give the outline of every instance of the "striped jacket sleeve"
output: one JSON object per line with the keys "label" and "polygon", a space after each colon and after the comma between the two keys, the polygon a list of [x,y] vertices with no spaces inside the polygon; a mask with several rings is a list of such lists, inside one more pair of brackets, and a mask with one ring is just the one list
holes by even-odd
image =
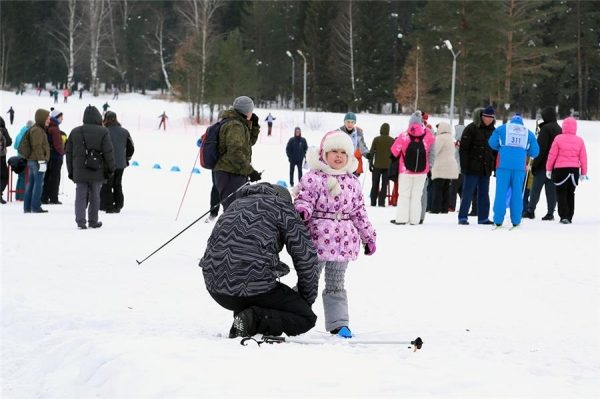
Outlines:
{"label": "striped jacket sleeve", "polygon": [[317,253],[308,231],[304,223],[292,207],[282,207],[281,218],[281,229],[285,246],[293,261],[298,277],[298,281],[297,285],[299,294],[310,304],[313,304],[317,296],[318,288],[319,274],[317,264],[318,262]]}

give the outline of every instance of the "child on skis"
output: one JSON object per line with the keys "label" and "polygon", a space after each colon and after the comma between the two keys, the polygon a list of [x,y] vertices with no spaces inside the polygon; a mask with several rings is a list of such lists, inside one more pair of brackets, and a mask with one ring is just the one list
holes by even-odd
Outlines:
{"label": "child on skis", "polygon": [[324,136],[318,149],[313,147],[308,150],[307,159],[310,170],[301,180],[296,188],[297,196],[294,204],[297,211],[308,226],[313,241],[317,249],[319,274],[325,268],[325,288],[322,294],[324,307],[326,330],[346,338],[351,338],[352,334],[349,328],[349,320],[347,295],[344,285],[344,276],[349,260],[357,260],[362,240],[365,255],[372,255],[376,249],[376,233],[368,218],[362,193],[362,188],[357,177],[353,175],[358,163],[354,155],[354,147],[351,139],[346,133],[339,131],[331,131]]}

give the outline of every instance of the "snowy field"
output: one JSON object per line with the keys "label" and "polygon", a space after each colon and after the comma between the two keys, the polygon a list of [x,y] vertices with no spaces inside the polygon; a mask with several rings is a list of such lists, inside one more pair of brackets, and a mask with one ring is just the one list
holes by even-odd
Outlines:
{"label": "snowy field", "polygon": [[[528,398],[600,398],[600,270],[598,260],[600,237],[599,187],[600,122],[579,121],[579,133],[587,142],[590,181],[582,183],[576,191],[576,212],[572,226],[539,220],[546,208],[543,194],[534,220],[524,220],[521,229],[493,231],[484,225],[457,226],[457,214],[429,215],[421,226],[398,226],[390,224],[396,208],[367,208],[378,234],[377,254],[351,263],[347,275],[352,330],[361,338],[408,340],[421,336],[425,342],[422,351],[414,353],[405,346],[348,345],[342,341],[324,345],[241,346],[238,340],[225,339],[233,318],[230,312],[219,307],[206,292],[198,263],[213,225],[201,221],[140,266],[136,263],[208,210],[211,179],[206,170],[192,176],[180,216],[174,220],[197,153],[196,140],[205,129],[186,122],[187,105],[123,93],[117,102],[108,97],[76,99],[55,105],[65,114],[62,129],[68,133],[81,122],[84,107],[90,103],[99,107],[107,100],[135,141],[137,166],[127,167],[124,177],[125,206],[121,214],[100,214],[102,229],[77,230],[74,218],[74,187],[63,166],[60,205],[47,205],[48,214],[23,214],[22,202],[0,206],[1,234],[1,397],[6,399],[45,398],[339,397]],[[342,125],[343,114],[308,112],[304,125],[302,111],[257,109],[261,122],[270,110],[276,118],[272,137],[266,136],[266,122],[253,152],[253,163],[267,181],[289,180],[285,146],[297,124],[311,145],[318,144],[322,134]],[[7,125],[12,138],[38,108],[54,106],[49,96],[28,92],[23,97],[0,91],[0,111],[4,114],[12,105],[16,112],[14,126]],[[369,147],[382,122],[389,122],[394,136],[407,126],[408,116],[358,115],[358,125],[364,129]],[[323,336],[323,311],[320,297],[313,307],[320,320],[308,336]],[[169,118],[166,132],[157,130],[160,114],[165,110]],[[371,185],[368,171],[363,185],[366,196]],[[296,277],[293,272],[282,280],[293,286]],[[527,120],[526,125],[533,130],[536,121]],[[182,172],[170,172],[171,166],[179,166]],[[434,126],[441,118],[430,118]]]}

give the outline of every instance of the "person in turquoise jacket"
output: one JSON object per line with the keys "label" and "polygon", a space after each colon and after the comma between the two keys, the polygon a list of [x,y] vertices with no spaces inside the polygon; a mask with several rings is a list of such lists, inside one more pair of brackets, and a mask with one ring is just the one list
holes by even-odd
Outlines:
{"label": "person in turquoise jacket", "polygon": [[521,223],[523,206],[522,195],[526,176],[527,156],[534,158],[539,154],[539,147],[534,133],[526,128],[520,115],[516,114],[509,122],[495,129],[488,141],[489,146],[498,152],[496,172],[496,190],[493,209],[494,213],[493,221],[496,226],[501,226],[505,217],[507,192],[511,190],[510,207],[510,217],[514,228]]}

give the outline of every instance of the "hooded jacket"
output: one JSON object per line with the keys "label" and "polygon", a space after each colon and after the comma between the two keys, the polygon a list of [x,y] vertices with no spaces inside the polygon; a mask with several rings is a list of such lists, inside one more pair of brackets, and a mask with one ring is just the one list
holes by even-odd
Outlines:
{"label": "hooded jacket", "polygon": [[576,135],[577,129],[577,122],[573,117],[568,117],[563,122],[562,129],[562,133],[556,137],[550,149],[546,166],[546,171],[551,171],[556,168],[581,168],[581,175],[587,175],[587,154],[585,144],[582,138]]}
{"label": "hooded jacket", "polygon": [[285,246],[292,259],[298,278],[297,286],[299,294],[311,305],[317,296],[319,275],[317,267],[316,251],[306,228],[289,200],[278,195],[274,188],[268,183],[260,183],[243,187],[237,194],[236,200],[232,203],[218,220],[209,238],[204,255],[198,264],[202,269],[207,290],[212,293],[234,296],[251,296],[268,292],[278,284],[277,280],[288,268],[279,260],[279,254]]}
{"label": "hooded jacket", "polygon": [[449,124],[445,122],[439,122],[437,134],[433,148],[433,156],[430,158],[434,159],[431,179],[457,179],[459,174],[459,170],[455,155],[455,147],[453,138],[451,132],[451,128]]}
{"label": "hooded jacket", "polygon": [[[426,174],[430,171],[429,159],[429,155],[431,148],[435,141],[435,138],[429,129],[425,128],[419,123],[414,123],[409,126],[406,132],[401,133],[394,142],[391,148],[391,152],[395,157],[399,157],[399,174]],[[411,141],[411,136],[421,136],[424,135],[423,140],[426,153],[426,164],[425,169],[421,172],[414,172],[407,169],[404,162],[404,156]]]}
{"label": "hooded jacket", "polygon": [[[357,177],[352,174],[356,169],[358,163],[357,159],[347,152],[352,152],[352,144],[347,136],[340,134],[338,130],[326,134],[322,140],[319,150],[314,147],[309,148],[307,155],[307,162],[311,170],[303,176],[297,187],[298,191],[294,205],[297,211],[304,213],[311,237],[317,249],[318,256],[320,261],[332,261],[343,262],[357,259],[362,244],[375,243],[376,235],[374,228],[370,222],[365,208],[361,185]],[[345,167],[337,170],[330,167],[324,160],[326,152],[331,149],[343,149],[348,156],[348,161]]]}
{"label": "hooded jacket", "polygon": [[49,115],[49,111],[42,109],[38,109],[35,114],[35,124],[30,128],[28,133],[22,139],[23,144],[30,147],[31,151],[27,159],[37,161],[48,161],[50,157],[50,149],[46,130],[45,123]]}
{"label": "hooded jacket", "polygon": [[473,113],[473,122],[466,126],[461,136],[459,149],[460,165],[461,173],[469,175],[484,176],[491,176],[495,165],[495,154],[489,146],[488,141],[494,129],[495,120],[487,127],[483,122],[481,116],[483,109],[478,107]]}
{"label": "hooded jacket", "polygon": [[498,151],[497,162],[497,169],[504,169],[525,171],[526,167],[527,157],[535,158],[539,153],[539,147],[534,134],[525,127],[522,119],[518,114],[511,118],[510,122],[495,129],[488,141],[489,146],[494,150]]}
{"label": "hooded jacket", "polygon": [[12,140],[6,128],[4,119],[0,117],[0,156],[5,157],[7,153],[7,147],[8,147],[12,145]]}
{"label": "hooded jacket", "polygon": [[214,170],[245,176],[250,175],[254,170],[251,164],[252,154],[252,147],[257,141],[260,129],[259,125],[255,126],[241,114],[233,109],[222,112],[222,118],[230,118],[220,127],[218,148],[219,152],[219,159]]}
{"label": "hooded jacket", "polygon": [[286,154],[290,163],[294,163],[295,164],[300,163],[304,160],[308,147],[306,139],[301,136],[301,133],[300,135],[292,137],[289,140],[286,147]]}
{"label": "hooded jacket", "polygon": [[[88,106],[84,111],[83,120],[83,125],[73,129],[67,141],[66,150],[66,160],[69,177],[76,183],[102,182],[109,176],[114,173],[115,167],[112,142],[108,130],[102,126],[102,117],[98,109],[92,106]],[[84,165],[86,157],[86,146],[88,150],[93,149],[102,153],[102,167],[98,170],[93,170],[87,169]]]}
{"label": "hooded jacket", "polygon": [[123,169],[127,167],[128,161],[134,153],[134,145],[132,139],[128,130],[124,129],[117,121],[106,124],[106,128],[108,129],[113,146],[113,150],[116,169]]}
{"label": "hooded jacket", "polygon": [[378,169],[388,169],[391,163],[391,147],[395,140],[388,134],[390,129],[389,124],[385,123],[380,127],[380,135],[374,138],[371,147],[370,153],[373,160],[373,166]]}
{"label": "hooded jacket", "polygon": [[538,172],[545,173],[545,170],[549,152],[555,138],[563,131],[557,122],[557,118],[556,113],[553,107],[548,107],[543,110],[541,114],[543,121],[539,126],[539,133],[537,139],[538,144],[540,148],[540,154],[532,161],[532,172],[535,176]]}

